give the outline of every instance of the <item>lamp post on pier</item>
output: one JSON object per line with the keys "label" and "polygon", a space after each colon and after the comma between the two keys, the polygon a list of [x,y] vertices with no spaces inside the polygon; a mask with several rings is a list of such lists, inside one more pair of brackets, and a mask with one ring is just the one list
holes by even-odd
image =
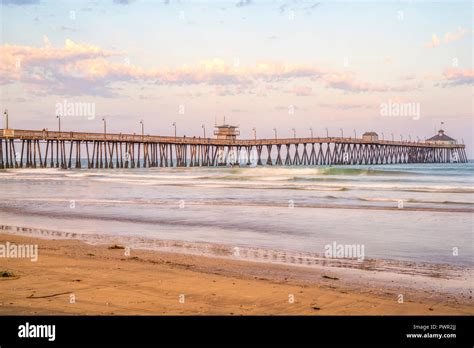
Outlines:
{"label": "lamp post on pier", "polygon": [[6,128],[4,129],[9,129],[9,123],[8,114],[8,110],[6,109],[5,108],[4,115],[6,119]]}
{"label": "lamp post on pier", "polygon": [[62,116],[58,115],[56,117],[58,120],[58,131],[61,132],[61,117]]}
{"label": "lamp post on pier", "polygon": [[104,116],[102,119],[103,123],[104,133],[104,138],[106,138],[106,133],[107,135],[106,128],[106,119]]}

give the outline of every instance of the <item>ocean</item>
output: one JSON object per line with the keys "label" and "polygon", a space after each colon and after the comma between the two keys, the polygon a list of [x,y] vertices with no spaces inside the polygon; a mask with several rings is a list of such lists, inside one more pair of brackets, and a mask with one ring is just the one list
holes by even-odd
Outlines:
{"label": "ocean", "polygon": [[365,259],[398,260],[412,262],[473,266],[474,162],[464,164],[412,164],[400,165],[309,167],[256,167],[109,169],[13,169],[0,171],[0,228],[9,233],[35,235],[47,238],[76,238],[91,243],[121,243],[132,248],[156,249],[219,256],[255,258],[264,261],[296,260],[324,255],[326,246],[335,244],[364,246]]}

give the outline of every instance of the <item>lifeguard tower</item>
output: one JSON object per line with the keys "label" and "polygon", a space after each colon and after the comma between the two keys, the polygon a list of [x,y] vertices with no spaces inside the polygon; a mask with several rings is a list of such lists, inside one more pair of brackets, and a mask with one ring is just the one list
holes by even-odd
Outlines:
{"label": "lifeguard tower", "polygon": [[240,131],[238,127],[239,126],[235,126],[231,125],[225,123],[225,117],[224,119],[224,124],[220,125],[215,125],[216,130],[214,130],[214,135],[215,135],[217,139],[234,140],[240,135]]}

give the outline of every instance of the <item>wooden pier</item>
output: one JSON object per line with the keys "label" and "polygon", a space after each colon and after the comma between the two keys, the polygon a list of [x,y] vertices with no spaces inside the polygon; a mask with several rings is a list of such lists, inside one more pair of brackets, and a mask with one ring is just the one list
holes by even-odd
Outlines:
{"label": "wooden pier", "polygon": [[0,169],[9,168],[106,168],[181,167],[239,165],[309,166],[314,165],[363,165],[421,163],[467,163],[465,144],[437,144],[422,142],[376,140],[370,141],[357,138],[339,137],[292,138],[270,139],[220,139],[193,137],[153,136],[146,135],[43,131],[8,129],[0,129]]}

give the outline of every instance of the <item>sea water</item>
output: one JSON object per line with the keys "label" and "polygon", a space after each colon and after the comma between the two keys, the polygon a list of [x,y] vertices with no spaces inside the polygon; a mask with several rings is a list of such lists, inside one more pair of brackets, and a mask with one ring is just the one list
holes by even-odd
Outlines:
{"label": "sea water", "polygon": [[386,259],[471,266],[473,261],[474,163],[464,164],[424,164],[357,166],[272,167],[241,168],[237,167],[197,168],[73,169],[12,169],[0,171],[0,225],[7,229],[17,227],[64,232],[76,237],[97,242],[102,238],[133,241],[178,241],[191,247],[195,243],[206,245],[223,245],[236,250],[249,247],[297,253],[324,254],[325,246],[335,243],[339,244],[364,245],[365,258]]}

